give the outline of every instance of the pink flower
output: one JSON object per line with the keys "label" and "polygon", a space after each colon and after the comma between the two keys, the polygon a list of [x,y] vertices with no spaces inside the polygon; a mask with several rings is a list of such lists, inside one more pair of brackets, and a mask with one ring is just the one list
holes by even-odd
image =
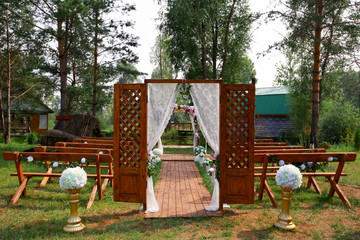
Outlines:
{"label": "pink flower", "polygon": [[150,150],[149,154],[149,158],[152,159],[154,155],[152,150],[151,152]]}
{"label": "pink flower", "polygon": [[213,155],[215,159],[217,157],[217,153],[214,152],[214,155]]}
{"label": "pink flower", "polygon": [[215,171],[215,169],[214,168],[210,168],[208,171],[211,173],[214,173]]}
{"label": "pink flower", "polygon": [[195,138],[199,138],[199,134],[197,133],[195,133],[194,136]]}

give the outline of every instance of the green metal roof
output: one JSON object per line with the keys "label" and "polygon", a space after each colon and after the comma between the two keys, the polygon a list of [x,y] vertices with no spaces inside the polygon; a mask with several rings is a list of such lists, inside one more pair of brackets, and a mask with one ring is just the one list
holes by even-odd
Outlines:
{"label": "green metal roof", "polygon": [[[27,97],[23,96],[15,101],[12,105],[11,108],[11,113],[31,114],[40,114],[53,113],[53,110],[49,108],[49,107],[39,100],[31,97]],[[5,111],[7,110],[7,106],[5,103],[3,106]]]}
{"label": "green metal roof", "polygon": [[288,92],[289,94],[288,88],[285,86],[282,86],[278,87],[256,88],[255,105],[256,109],[259,115],[268,114],[276,114],[274,115],[283,114],[288,114],[287,97]]}

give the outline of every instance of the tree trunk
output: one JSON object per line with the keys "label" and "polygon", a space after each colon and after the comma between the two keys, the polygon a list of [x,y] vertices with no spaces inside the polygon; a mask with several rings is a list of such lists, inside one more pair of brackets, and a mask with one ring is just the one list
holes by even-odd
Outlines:
{"label": "tree trunk", "polygon": [[317,148],[319,143],[319,121],[320,99],[320,87],[321,83],[320,74],[320,56],[322,36],[321,37],[323,26],[322,27],[323,12],[324,4],[324,0],[318,0],[317,5],[317,13],[319,17],[315,29],[315,39],[314,50],[313,61],[314,59],[313,68],[313,85],[312,108],[312,115],[311,132],[311,136],[310,143],[314,145],[315,148]]}
{"label": "tree trunk", "polygon": [[224,54],[223,61],[222,69],[220,74],[220,78],[223,78],[224,70],[225,72],[227,58],[228,50],[228,45],[230,30],[230,24],[234,11],[235,5],[237,1],[238,0],[233,0],[233,1],[229,14],[226,25],[225,32]]}
{"label": "tree trunk", "polygon": [[203,22],[201,25],[201,57],[201,61],[203,73],[203,78],[206,79],[208,78],[207,72],[206,59],[206,47],[205,30],[205,25]]}
{"label": "tree trunk", "polygon": [[216,22],[213,31],[213,51],[212,55],[213,71],[213,79],[217,79],[217,62],[218,44],[218,25],[216,20]]}
{"label": "tree trunk", "polygon": [[96,116],[97,97],[97,89],[98,71],[98,25],[99,13],[97,9],[95,16],[95,27],[94,46],[94,71],[93,88],[93,92],[92,111],[92,115]]}
{"label": "tree trunk", "polygon": [[66,115],[67,113],[67,61],[64,34],[62,27],[63,23],[62,21],[58,20],[57,38],[58,42],[58,48],[60,67],[60,92],[61,100],[60,111],[60,115]]}
{"label": "tree trunk", "polygon": [[9,22],[9,15],[7,10],[6,12],[6,31],[7,51],[7,117],[6,127],[5,144],[9,144],[11,140],[11,96],[10,98],[11,92],[11,64],[10,41]]}

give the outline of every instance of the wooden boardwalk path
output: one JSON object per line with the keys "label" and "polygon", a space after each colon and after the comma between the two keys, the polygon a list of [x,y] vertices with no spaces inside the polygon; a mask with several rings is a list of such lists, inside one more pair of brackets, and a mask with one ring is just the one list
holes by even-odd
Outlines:
{"label": "wooden boardwalk path", "polygon": [[[163,158],[162,168],[160,172],[160,179],[155,187],[155,195],[159,205],[160,210],[158,212],[145,214],[145,218],[159,218],[182,217],[211,216],[221,217],[221,212],[209,212],[204,210],[205,206],[209,206],[211,203],[211,196],[203,183],[196,165],[193,161],[194,157],[192,155],[192,161],[185,161],[173,160],[167,161],[163,154]],[[175,159],[181,156],[172,156],[171,159]]]}

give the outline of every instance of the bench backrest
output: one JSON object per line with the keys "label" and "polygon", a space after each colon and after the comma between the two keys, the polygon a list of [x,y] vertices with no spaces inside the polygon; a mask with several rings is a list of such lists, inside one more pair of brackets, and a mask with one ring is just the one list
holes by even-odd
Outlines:
{"label": "bench backrest", "polygon": [[48,146],[35,146],[34,148],[35,152],[60,152],[79,153],[96,153],[103,152],[103,154],[112,154],[112,150],[107,148],[90,148],[72,147],[66,147]]}
{"label": "bench backrest", "polygon": [[277,161],[283,160],[285,163],[298,162],[328,162],[329,157],[333,157],[333,162],[338,162],[342,160],[347,161],[355,161],[356,157],[356,153],[352,152],[346,153],[335,153],[337,152],[329,153],[320,152],[316,153],[273,153],[269,154],[257,153],[254,154],[254,161],[257,163],[261,163],[263,162],[266,155],[270,158],[276,157]]}
{"label": "bench backrest", "polygon": [[68,162],[72,162],[79,161],[83,158],[88,159],[86,160],[93,159],[97,162],[97,158],[100,163],[111,163],[112,161],[112,157],[110,154],[106,154],[84,153],[68,153],[60,152],[62,153],[54,152],[4,152],[3,155],[3,159],[7,161],[16,161],[20,155],[27,157],[32,156],[34,161],[47,161]]}
{"label": "bench backrest", "polygon": [[255,149],[255,153],[270,153],[268,154],[277,153],[301,153],[322,152],[326,152],[326,149],[292,149],[286,149],[281,148],[277,149]]}
{"label": "bench backrest", "polygon": [[54,146],[63,147],[74,147],[91,148],[104,148],[111,149],[113,148],[113,144],[106,144],[94,143],[90,143],[84,144],[86,143],[72,142],[58,142],[54,144],[56,145]]}
{"label": "bench backrest", "polygon": [[83,142],[92,143],[107,144],[113,144],[114,141],[113,140],[109,140],[93,139],[87,139],[75,138],[74,137],[73,142],[85,143]]}

